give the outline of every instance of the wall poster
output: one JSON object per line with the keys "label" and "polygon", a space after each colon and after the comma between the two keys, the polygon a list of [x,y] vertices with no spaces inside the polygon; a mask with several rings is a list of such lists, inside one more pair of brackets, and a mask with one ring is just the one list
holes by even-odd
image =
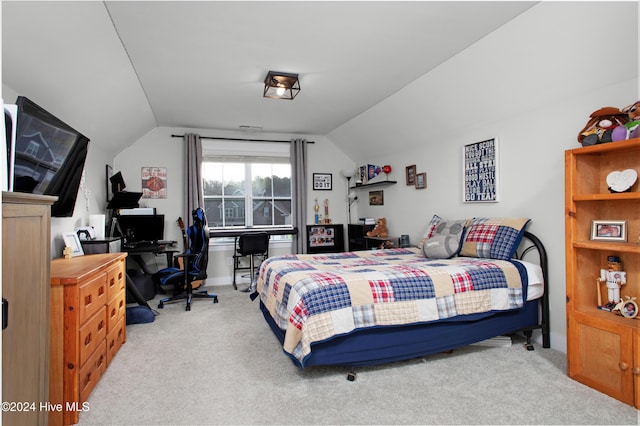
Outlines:
{"label": "wall poster", "polygon": [[498,144],[496,139],[492,138],[484,141],[465,145],[463,151],[463,202],[498,202]]}
{"label": "wall poster", "polygon": [[142,177],[142,198],[150,198],[154,199],[167,198],[167,172],[166,167],[142,167],[141,173]]}

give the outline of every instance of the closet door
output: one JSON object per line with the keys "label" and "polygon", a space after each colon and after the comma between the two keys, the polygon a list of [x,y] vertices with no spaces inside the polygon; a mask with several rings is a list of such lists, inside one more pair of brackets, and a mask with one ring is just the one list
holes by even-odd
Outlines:
{"label": "closet door", "polygon": [[2,251],[3,263],[2,281],[3,321],[2,340],[2,390],[3,402],[9,403],[8,409],[2,411],[2,424],[13,425],[47,425],[48,414],[39,404],[48,402],[49,300],[50,230],[50,206],[56,197],[43,197],[26,194],[3,193]]}

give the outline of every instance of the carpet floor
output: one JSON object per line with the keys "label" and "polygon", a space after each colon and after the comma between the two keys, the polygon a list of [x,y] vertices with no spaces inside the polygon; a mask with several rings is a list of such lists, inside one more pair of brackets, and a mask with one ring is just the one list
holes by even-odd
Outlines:
{"label": "carpet floor", "polygon": [[[640,423],[639,411],[568,378],[566,374],[566,355],[560,352],[536,346],[535,351],[525,351],[522,337],[514,336],[512,345],[507,347],[467,346],[453,352],[379,366],[358,368],[356,381],[346,381],[347,369],[342,367],[313,367],[300,371],[285,354],[260,313],[257,301],[252,302],[246,293],[236,291],[230,286],[209,288],[219,296],[219,303],[202,300],[193,301],[191,312],[185,312],[183,302],[164,306],[153,323],[127,326],[127,340],[111,363],[89,398],[87,411],[80,413],[80,425],[118,425],[353,424],[468,424],[481,425],[550,424],[613,424],[636,425]],[[159,296],[149,303],[155,310]]]}

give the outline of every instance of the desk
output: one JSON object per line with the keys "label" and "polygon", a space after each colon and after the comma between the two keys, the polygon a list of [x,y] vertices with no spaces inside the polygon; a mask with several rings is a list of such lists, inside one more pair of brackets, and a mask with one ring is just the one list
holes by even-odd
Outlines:
{"label": "desk", "polygon": [[269,235],[296,235],[298,232],[297,228],[293,227],[284,227],[278,228],[264,227],[266,228],[258,227],[241,227],[236,228],[210,228],[209,233],[211,238],[238,237],[244,233],[252,233],[265,232]]}
{"label": "desk", "polygon": [[169,248],[176,245],[178,241],[161,241],[154,244],[148,244],[132,246],[124,246],[123,249],[125,251],[138,263],[145,273],[152,274],[152,272],[148,272],[146,266],[139,256],[143,255],[148,253],[157,255],[160,254],[165,254],[167,261],[167,267],[171,267],[173,264],[173,255],[179,252],[179,250]]}

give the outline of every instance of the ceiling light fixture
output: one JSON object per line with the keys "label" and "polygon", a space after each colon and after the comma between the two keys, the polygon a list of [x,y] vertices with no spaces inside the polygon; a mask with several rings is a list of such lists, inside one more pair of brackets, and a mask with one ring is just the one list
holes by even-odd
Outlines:
{"label": "ceiling light fixture", "polygon": [[298,74],[269,71],[264,82],[265,83],[263,96],[268,98],[279,99],[286,99],[290,100],[294,99],[300,90],[300,85],[298,77]]}

